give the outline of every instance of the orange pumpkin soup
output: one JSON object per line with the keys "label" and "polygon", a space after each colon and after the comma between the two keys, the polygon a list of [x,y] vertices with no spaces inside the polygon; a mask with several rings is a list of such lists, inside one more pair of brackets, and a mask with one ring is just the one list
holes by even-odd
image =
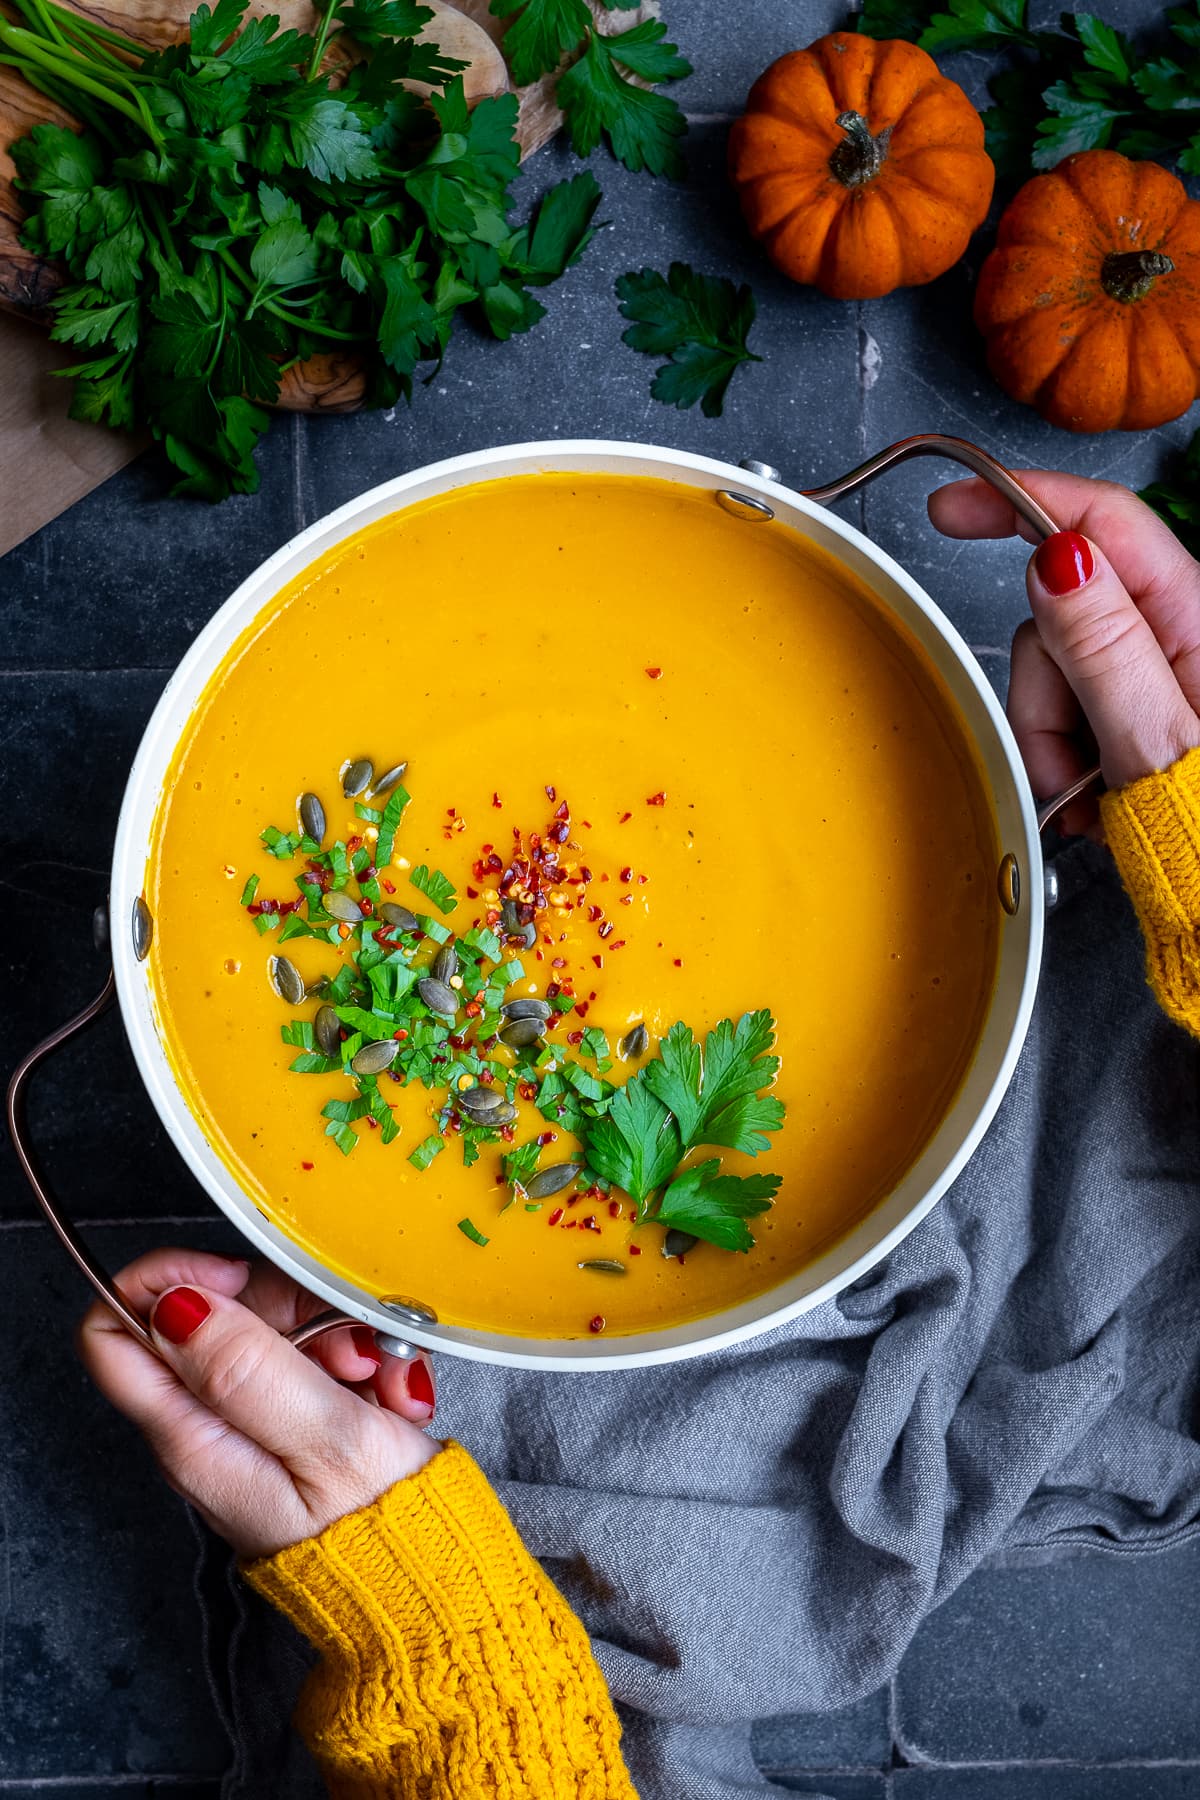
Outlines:
{"label": "orange pumpkin soup", "polygon": [[[966,1073],[991,995],[997,957],[996,842],[981,782],[952,703],[921,652],[839,564],[779,524],[746,526],[700,491],[642,478],[552,475],[494,480],[413,506],[351,538],[286,587],[224,659],[179,748],[154,832],[146,893],[157,923],[150,963],[162,1038],[196,1118],[243,1188],[288,1235],[369,1292],[415,1294],[449,1323],[532,1336],[618,1335],[687,1321],[771,1289],[844,1234],[888,1192],[930,1139]],[[777,1064],[756,1063],[722,1117],[677,1142],[685,1171],[706,1162],[707,1197],[758,1196],[727,1229],[746,1251],[673,1237],[648,1220],[676,1169],[670,1153],[649,1199],[612,1178],[612,1156],[580,1151],[580,1108],[602,1114],[622,1083],[655,1064],[676,1021],[696,1035],[762,1010],[775,1020]],[[381,794],[373,785],[402,760],[408,769]]]}

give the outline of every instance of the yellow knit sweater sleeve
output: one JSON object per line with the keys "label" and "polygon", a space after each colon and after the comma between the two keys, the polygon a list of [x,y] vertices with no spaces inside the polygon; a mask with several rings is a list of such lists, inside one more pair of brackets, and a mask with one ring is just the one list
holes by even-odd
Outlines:
{"label": "yellow knit sweater sleeve", "polygon": [[485,1477],[462,1447],[451,1442],[415,1475],[318,1535],[244,1568],[246,1578],[308,1637],[323,1656],[303,1692],[296,1723],[337,1800],[636,1800],[619,1749],[620,1727],[584,1629],[524,1545]]}
{"label": "yellow knit sweater sleeve", "polygon": [[1139,920],[1146,941],[1147,977],[1155,996],[1169,1016],[1200,1037],[1200,748],[1192,750],[1165,772],[1149,775],[1102,797],[1102,814],[1108,840]]}

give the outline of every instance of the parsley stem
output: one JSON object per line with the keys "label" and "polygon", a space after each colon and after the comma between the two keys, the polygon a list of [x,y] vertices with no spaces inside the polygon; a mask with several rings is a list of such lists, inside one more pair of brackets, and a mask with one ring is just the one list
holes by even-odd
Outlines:
{"label": "parsley stem", "polygon": [[362,343],[372,341],[365,334],[349,332],[295,315],[275,303],[263,302],[260,310],[270,313],[281,321],[299,330],[334,341],[350,343]]}
{"label": "parsley stem", "polygon": [[311,81],[315,78],[326,49],[334,12],[340,0],[329,0],[321,20],[320,25],[315,37],[313,48],[305,74],[305,79]]}
{"label": "parsley stem", "polygon": [[98,68],[91,62],[92,75],[85,74],[79,64],[89,60],[73,49],[60,54],[29,30],[12,26],[0,17],[0,41],[16,53],[67,84],[101,100],[145,130],[157,147],[161,147],[161,137],[148,111],[136,91],[132,92],[132,103],[100,78],[124,82],[128,79]]}
{"label": "parsley stem", "polygon": [[[91,38],[104,43],[127,56],[143,61],[148,53],[146,49],[127,36],[107,28],[94,19],[72,13],[57,5],[54,0],[40,0],[40,4],[48,15],[61,21],[62,28],[74,35]],[[15,0],[19,6],[22,0]]]}

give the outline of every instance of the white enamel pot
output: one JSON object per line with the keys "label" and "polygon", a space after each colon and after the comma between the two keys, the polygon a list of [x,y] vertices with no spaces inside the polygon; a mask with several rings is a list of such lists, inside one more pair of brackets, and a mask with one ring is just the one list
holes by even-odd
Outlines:
{"label": "white enamel pot", "polygon": [[[955,439],[907,439],[813,496],[790,490],[762,464],[732,465],[669,449],[600,441],[536,443],[459,456],[387,481],[304,530],[258,568],[221,607],[187,652],[154,710],[133,763],[121,808],[112,869],[110,903],[113,973],[124,1025],[142,1078],[166,1130],[192,1174],[250,1244],[345,1317],[371,1326],[401,1355],[411,1345],[516,1367],[574,1371],[640,1366],[695,1356],[753,1338],[819,1305],[863,1275],[919,1224],[959,1173],[987,1130],[1012,1076],[1034,1003],[1043,931],[1044,893],[1038,814],[1012,734],[985,677],[953,625],[905,569],[821,504],[911,455],[950,455],[995,482],[1041,531],[1055,528],[1034,501],[986,454]],[[761,1295],[694,1322],[612,1339],[547,1340],[469,1329],[440,1322],[418,1298],[379,1300],[327,1268],[265,1218],[206,1139],[170,1066],[158,1032],[144,945],[129,924],[139,913],[153,825],[172,757],[210,680],[235,640],[303,568],[364,527],[409,506],[462,486],[544,471],[650,476],[710,492],[750,530],[769,515],[843,562],[920,644],[952,695],[983,770],[1004,861],[997,873],[1000,944],[996,987],[972,1064],[950,1110],[912,1167],[875,1209],[811,1264]],[[25,1138],[22,1086],[40,1058],[100,1010],[102,1000],[27,1058],[9,1091],[15,1143],[52,1223],[97,1289],[144,1341],[144,1331],[43,1189]]]}

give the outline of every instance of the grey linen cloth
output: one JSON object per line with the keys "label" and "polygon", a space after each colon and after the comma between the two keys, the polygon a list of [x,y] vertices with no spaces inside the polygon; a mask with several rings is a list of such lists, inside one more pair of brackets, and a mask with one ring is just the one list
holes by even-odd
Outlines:
{"label": "grey linen cloth", "polygon": [[[952,1191],[884,1265],[819,1310],[745,1348],[666,1368],[595,1376],[540,1376],[440,1359],[439,1428],[466,1443],[493,1478],[523,1535],[586,1623],[626,1728],[626,1755],[643,1800],[747,1800],[779,1793],[754,1767],[749,1726],[757,1716],[841,1708],[891,1676],[921,1621],[987,1556],[1024,1547],[1089,1546],[1127,1554],[1179,1543],[1200,1529],[1200,1081],[1200,1047],[1159,1013],[1144,983],[1137,926],[1105,852],[1081,843],[1058,858],[1063,898],[1050,920],[1040,1000],[1017,1075],[990,1133]],[[305,1660],[290,1629],[244,1593],[233,1643],[214,1647],[214,1673],[236,1747],[225,1800],[300,1800],[323,1790],[286,1724]]]}

